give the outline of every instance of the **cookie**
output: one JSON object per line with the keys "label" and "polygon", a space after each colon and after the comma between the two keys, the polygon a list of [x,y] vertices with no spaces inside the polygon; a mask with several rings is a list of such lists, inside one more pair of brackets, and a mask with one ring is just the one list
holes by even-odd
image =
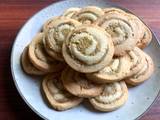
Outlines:
{"label": "cookie", "polygon": [[50,57],[49,57],[44,48],[43,41],[44,33],[38,33],[33,39],[29,45],[28,52],[29,57],[32,64],[38,69],[45,72],[57,72],[63,69],[64,63],[61,63]]}
{"label": "cookie", "polygon": [[137,46],[142,49],[148,46],[152,39],[152,34],[149,28],[145,25],[144,26],[144,30],[145,28],[143,35],[143,37],[137,42]]}
{"label": "cookie", "polygon": [[103,15],[104,15],[104,13],[102,9],[98,7],[94,6],[88,6],[84,8],[83,8],[78,12],[73,15],[72,18],[75,19],[84,24],[90,24],[94,23],[97,19]]}
{"label": "cookie", "polygon": [[105,32],[105,30],[97,26],[91,25],[84,25],[79,27],[78,27],[72,31],[64,42],[62,50],[63,55],[66,62],[70,67],[77,71],[85,73],[89,73],[98,71],[108,65],[112,59],[114,52],[114,48],[110,35]]}
{"label": "cookie", "polygon": [[40,70],[33,66],[33,65],[30,61],[29,57],[28,56],[28,45],[23,51],[23,52],[21,56],[21,61],[23,69],[27,74],[34,75],[44,75],[47,73]]}
{"label": "cookie", "polygon": [[138,73],[145,63],[144,53],[140,48],[136,47],[135,46],[134,50],[131,51],[127,54],[128,58],[128,62],[129,61],[131,65],[130,68],[130,72],[127,72],[129,73],[125,76],[128,77],[132,76]]}
{"label": "cookie", "polygon": [[45,48],[48,54],[55,59],[60,61],[64,61],[62,54],[62,45],[69,33],[76,28],[76,27],[81,25],[81,23],[73,19],[62,17],[58,17],[55,19],[53,19],[52,23],[50,25],[50,29],[47,30],[49,31],[45,31],[45,36],[43,40]]}
{"label": "cookie", "polygon": [[59,17],[53,17],[49,19],[43,24],[42,31],[43,32],[48,31],[48,28],[49,30],[52,26],[52,22],[55,22],[53,21]]}
{"label": "cookie", "polygon": [[45,96],[52,108],[53,108],[60,111],[69,109],[74,107],[78,105],[82,102],[83,98],[81,98],[74,96],[65,90],[61,82],[60,78],[60,74],[56,73],[51,73],[53,74],[48,75],[43,79],[42,84],[42,90]]}
{"label": "cookie", "polygon": [[108,8],[104,8],[103,10],[105,14],[111,12],[115,11],[118,12],[125,14],[127,13],[123,10],[119,8],[113,7],[106,7]]}
{"label": "cookie", "polygon": [[145,62],[146,63],[144,63],[142,68],[138,71],[139,72],[134,75],[130,77],[125,79],[125,82],[130,85],[135,85],[133,86],[138,85],[142,83],[150,78],[154,70],[154,65],[153,61],[151,57],[145,53],[144,52]]}
{"label": "cookie", "polygon": [[76,96],[88,98],[89,97],[94,97],[100,94],[103,90],[103,85],[97,84],[90,81],[86,78],[85,74],[77,72],[72,69],[68,67],[69,68],[66,68],[63,72],[61,77],[63,84],[67,91],[68,91],[72,94]]}
{"label": "cookie", "polygon": [[126,76],[130,71],[131,62],[128,60],[127,56],[123,56],[121,57],[117,57],[113,58],[109,65],[108,65],[104,68],[101,70],[97,72],[86,74],[87,78],[94,81],[94,82],[99,83],[108,83],[112,82],[119,81],[125,78]]}
{"label": "cookie", "polygon": [[64,11],[62,15],[62,16],[71,18],[73,15],[79,11],[80,11],[81,8],[72,7],[74,8],[70,8]]}
{"label": "cookie", "polygon": [[129,51],[130,51],[135,47],[138,40],[137,37],[138,31],[135,26],[136,26],[135,22],[131,19],[129,19],[127,15],[119,12],[113,11],[107,13],[94,23],[101,27],[105,29],[107,33],[109,33],[110,34],[113,41],[115,47],[115,51],[114,55],[117,56],[122,56],[128,52]]}
{"label": "cookie", "polygon": [[128,89],[124,81],[119,81],[121,82],[114,82],[109,84],[105,84],[105,87],[103,92],[99,96],[92,98],[89,99],[90,103],[92,104],[94,108],[100,111],[111,111],[115,110],[119,108],[126,103],[126,102],[128,98]]}

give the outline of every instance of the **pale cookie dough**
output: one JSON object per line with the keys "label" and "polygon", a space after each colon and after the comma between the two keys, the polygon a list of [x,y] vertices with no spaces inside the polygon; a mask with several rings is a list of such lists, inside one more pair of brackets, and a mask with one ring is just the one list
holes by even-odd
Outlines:
{"label": "pale cookie dough", "polygon": [[125,79],[125,82],[130,85],[135,85],[133,86],[138,85],[149,79],[154,71],[154,65],[153,61],[151,57],[145,53],[144,52],[145,62],[143,66],[138,72],[138,73],[130,77]]}
{"label": "pale cookie dough", "polygon": [[142,49],[148,46],[152,39],[152,34],[149,28],[145,25],[144,24],[145,31],[144,29],[143,37],[137,42],[137,46]]}
{"label": "pale cookie dough", "polygon": [[21,56],[21,61],[23,69],[27,74],[34,75],[44,75],[47,73],[40,70],[35,67],[34,66],[30,61],[29,57],[28,56],[28,45],[23,51],[22,55]]}
{"label": "pale cookie dough", "polygon": [[113,43],[109,34],[106,33],[105,30],[97,26],[91,25],[85,25],[78,27],[70,33],[65,42],[64,42],[62,50],[64,58],[68,65],[77,71],[85,73],[95,72],[98,71],[108,65],[112,59],[114,52],[114,48]]}
{"label": "pale cookie dough", "polygon": [[128,62],[129,61],[131,65],[130,68],[130,72],[125,76],[128,77],[132,76],[138,73],[141,68],[142,70],[143,65],[145,64],[145,60],[144,53],[140,48],[136,47],[134,49],[127,54],[128,58]]}
{"label": "pale cookie dough", "polygon": [[131,19],[129,19],[129,18],[126,14],[115,11],[112,11],[107,13],[94,23],[101,27],[105,29],[106,31],[106,32],[110,34],[113,41],[115,47],[115,51],[114,55],[117,56],[122,56],[128,52],[129,51],[130,51],[135,47],[138,40],[137,36],[138,34],[138,30],[136,28],[136,23]]}
{"label": "pale cookie dough", "polygon": [[44,94],[48,101],[51,106],[52,107],[57,110],[61,110],[59,111],[70,109],[78,105],[82,102],[83,98],[80,98],[72,95],[64,89],[64,88],[61,82],[60,78],[60,74],[56,73],[52,73],[52,74],[46,76],[43,80],[42,85],[42,89]]}
{"label": "pale cookie dough", "polygon": [[116,57],[112,59],[111,63],[101,70],[97,72],[86,74],[87,78],[97,83],[109,83],[117,81],[119,81],[125,78],[128,73],[130,72],[131,62],[129,61],[128,60],[127,56],[123,56],[121,57]]}
{"label": "pale cookie dough", "polygon": [[86,78],[85,74],[81,73],[79,73],[68,67],[69,68],[66,68],[63,72],[61,77],[63,84],[67,91],[68,91],[72,94],[76,96],[88,98],[89,97],[94,97],[100,95],[100,94],[103,90],[103,85],[97,84],[90,81]]}
{"label": "pale cookie dough", "polygon": [[45,30],[45,36],[43,40],[46,51],[49,55],[55,59],[60,61],[64,61],[62,54],[62,45],[63,43],[66,39],[69,33],[76,28],[76,27],[81,25],[81,23],[73,19],[62,17],[58,17],[54,19],[52,19],[52,23],[50,23],[50,30],[49,28],[46,32]]}
{"label": "pale cookie dough", "polygon": [[28,52],[28,53],[30,60],[34,66],[42,71],[47,72],[57,72],[61,70],[62,70],[62,69],[64,65],[64,63],[61,63],[50,57],[48,55],[45,50],[43,43],[42,39],[43,40],[44,33],[38,33],[33,39],[29,45]]}
{"label": "pale cookie dough", "polygon": [[84,8],[83,8],[78,12],[73,15],[72,18],[75,19],[84,24],[92,24],[93,23],[103,15],[104,15],[104,13],[102,9],[98,7],[94,6],[88,6]]}
{"label": "pale cookie dough", "polygon": [[114,82],[109,84],[105,84],[105,87],[103,92],[99,96],[92,98],[89,99],[90,103],[92,104],[95,109],[102,111],[111,111],[115,110],[119,108],[126,103],[126,102],[128,98],[128,89],[124,81],[119,81],[121,82]]}

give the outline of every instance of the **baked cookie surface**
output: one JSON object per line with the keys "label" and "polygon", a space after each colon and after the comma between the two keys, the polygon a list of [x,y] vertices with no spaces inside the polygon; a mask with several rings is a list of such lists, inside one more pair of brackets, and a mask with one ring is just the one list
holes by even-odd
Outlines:
{"label": "baked cookie surface", "polygon": [[50,22],[50,27],[47,31],[43,32],[45,33],[45,36],[43,40],[45,48],[48,54],[55,59],[60,61],[64,61],[62,54],[62,45],[69,33],[76,28],[76,27],[81,25],[82,24],[77,21],[73,19],[62,17],[58,17],[54,19],[53,18],[51,24]]}
{"label": "baked cookie surface", "polygon": [[34,75],[44,75],[47,73],[45,72],[44,72],[36,68],[30,61],[28,54],[28,45],[26,48],[25,47],[21,56],[21,61],[23,69],[27,74]]}
{"label": "baked cookie surface", "polygon": [[115,51],[114,55],[117,56],[122,56],[135,47],[138,40],[137,37],[138,31],[135,23],[131,18],[130,20],[126,14],[115,11],[112,11],[107,13],[94,23],[101,27],[105,29],[107,33],[109,33],[111,36],[111,40],[112,38],[115,47]]}
{"label": "baked cookie surface", "polygon": [[114,52],[114,48],[110,35],[105,32],[104,29],[97,27],[99,26],[89,25],[85,25],[78,27],[71,32],[68,37],[66,41],[64,42],[62,51],[63,53],[64,58],[68,65],[77,71],[85,73],[88,73],[97,71],[103,68],[108,64],[109,64],[112,59]]}
{"label": "baked cookie surface", "polygon": [[89,100],[91,104],[92,104],[95,109],[102,111],[112,111],[118,109],[120,107],[125,104],[128,98],[128,89],[124,81],[119,81],[121,82],[115,82],[108,84],[106,84],[104,90],[101,94],[101,95],[98,96],[94,98],[90,98]]}
{"label": "baked cookie surface", "polygon": [[138,85],[145,81],[149,79],[150,76],[151,78],[151,76],[154,71],[154,65],[153,61],[151,57],[145,53],[144,52],[145,62],[143,66],[139,71],[137,71],[139,72],[134,75],[130,77],[125,79],[125,81],[127,84],[134,85]]}
{"label": "baked cookie surface", "polygon": [[52,58],[46,53],[43,43],[43,39],[44,33],[38,33],[33,39],[29,45],[28,52],[29,57],[31,61],[34,66],[42,71],[47,72],[57,72],[61,70],[63,68],[64,64],[65,63],[61,63]]}
{"label": "baked cookie surface", "polygon": [[130,72],[131,62],[129,61],[128,60],[127,56],[124,56],[120,57],[116,57],[112,59],[111,63],[101,70],[97,72],[86,74],[87,78],[95,82],[100,83],[108,83],[112,82],[119,81],[125,78],[128,73]]}
{"label": "baked cookie surface", "polygon": [[43,79],[42,84],[42,89],[49,103],[54,109],[59,110],[65,110],[69,109],[78,105],[82,102],[83,98],[81,98],[74,96],[65,90],[61,82],[60,78],[60,74],[58,73],[55,73],[48,75]]}
{"label": "baked cookie surface", "polygon": [[86,78],[85,74],[81,73],[79,73],[75,71],[68,67],[68,68],[65,69],[62,74],[62,80],[63,84],[67,91],[68,91],[72,94],[76,96],[88,98],[89,97],[94,97],[99,95],[103,90],[103,85],[94,83],[90,81]]}
{"label": "baked cookie surface", "polygon": [[75,19],[84,24],[90,24],[94,23],[97,19],[103,15],[104,15],[104,13],[102,9],[98,7],[94,6],[88,6],[84,8],[83,8],[72,16],[73,19]]}

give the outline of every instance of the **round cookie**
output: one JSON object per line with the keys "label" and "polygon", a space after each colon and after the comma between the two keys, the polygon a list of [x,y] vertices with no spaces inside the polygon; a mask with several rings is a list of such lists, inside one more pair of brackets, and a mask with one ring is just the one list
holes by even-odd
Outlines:
{"label": "round cookie", "polygon": [[61,110],[60,111],[69,109],[74,107],[78,105],[82,102],[83,98],[81,98],[74,96],[65,90],[61,82],[60,78],[60,74],[56,73],[55,73],[48,75],[43,79],[42,84],[42,89],[44,94],[48,101],[51,106],[52,107],[57,110]]}
{"label": "round cookie", "polygon": [[78,27],[71,32],[67,38],[66,41],[64,41],[62,50],[64,58],[68,65],[77,71],[85,73],[89,73],[98,71],[108,65],[112,59],[114,52],[114,48],[110,35],[105,32],[104,29],[101,28],[97,26],[91,25],[84,25],[79,27]]}
{"label": "round cookie", "polygon": [[42,31],[44,32],[49,30],[52,26],[51,27],[52,23],[53,22],[55,22],[53,21],[59,17],[53,17],[49,19],[43,24]]}
{"label": "round cookie", "polygon": [[129,19],[129,18],[126,14],[115,11],[112,11],[107,13],[94,23],[101,27],[105,29],[107,33],[109,33],[110,34],[113,41],[115,47],[115,51],[114,55],[117,56],[122,56],[128,52],[129,51],[130,51],[135,47],[138,40],[137,36],[138,32],[135,22],[131,19]]}
{"label": "round cookie", "polygon": [[101,70],[97,72],[86,74],[87,78],[97,83],[108,83],[112,82],[119,81],[125,78],[128,73],[130,72],[131,62],[129,61],[128,60],[127,56],[123,56],[121,57],[116,57],[112,59],[111,63]]}
{"label": "round cookie", "polygon": [[126,103],[126,102],[128,98],[128,89],[124,81],[119,81],[121,82],[114,82],[109,84],[105,84],[105,87],[103,92],[99,96],[92,98],[89,99],[90,103],[92,104],[94,108],[100,111],[111,111],[115,110],[119,108]]}
{"label": "round cookie", "polygon": [[145,64],[145,60],[144,53],[140,48],[136,47],[134,49],[127,54],[128,58],[128,62],[129,61],[131,65],[130,68],[130,72],[127,72],[129,73],[125,76],[128,77],[132,76],[138,73],[141,68],[142,70],[143,65]]}
{"label": "round cookie", "polygon": [[49,55],[55,59],[60,61],[64,61],[62,54],[62,45],[69,33],[76,28],[76,27],[81,25],[81,23],[73,19],[62,17],[58,17],[54,19],[52,19],[52,23],[50,23],[50,30],[49,28],[46,32],[45,30],[45,36],[43,40],[46,51]]}
{"label": "round cookie", "polygon": [[23,51],[23,52],[21,56],[21,62],[23,69],[27,74],[34,75],[44,75],[47,73],[40,70],[33,66],[33,65],[30,61],[28,55],[28,45]]}
{"label": "round cookie", "polygon": [[52,58],[49,57],[44,48],[43,41],[43,39],[44,33],[38,33],[33,39],[29,45],[28,52],[29,57],[32,64],[38,69],[45,72],[57,72],[63,69],[64,63],[61,63]]}
{"label": "round cookie", "polygon": [[68,91],[72,94],[76,96],[88,98],[89,97],[94,97],[100,94],[103,90],[103,85],[94,83],[90,81],[86,78],[85,74],[81,73],[79,73],[75,71],[68,67],[68,68],[65,69],[62,73],[61,79],[62,79],[63,84],[67,91]]}
{"label": "round cookie", "polygon": [[145,81],[149,79],[149,78],[152,74],[154,70],[154,64],[151,57],[145,53],[144,52],[145,62],[143,66],[138,72],[138,73],[130,77],[125,79],[125,82],[130,85],[135,85],[133,86],[138,85]]}
{"label": "round cookie", "polygon": [[145,28],[143,35],[143,37],[137,42],[137,46],[142,49],[149,45],[150,41],[151,43],[152,38],[152,34],[149,28],[145,25],[144,26],[144,30]]}
{"label": "round cookie", "polygon": [[98,7],[94,6],[88,6],[84,8],[83,8],[78,12],[73,15],[72,18],[75,19],[84,24],[90,24],[94,23],[97,19],[103,15],[104,15],[104,13],[102,9]]}
{"label": "round cookie", "polygon": [[81,8],[71,7],[73,8],[70,8],[64,11],[62,15],[62,16],[71,18],[73,15],[79,11],[80,11]]}

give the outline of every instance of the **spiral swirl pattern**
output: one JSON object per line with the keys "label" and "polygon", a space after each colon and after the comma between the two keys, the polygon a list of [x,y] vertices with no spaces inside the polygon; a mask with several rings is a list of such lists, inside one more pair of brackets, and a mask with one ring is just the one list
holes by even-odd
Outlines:
{"label": "spiral swirl pattern", "polygon": [[77,69],[82,71],[80,72],[85,72],[96,71],[101,68],[102,68],[112,60],[114,50],[112,41],[111,41],[110,37],[104,30],[99,28],[100,27],[92,26],[84,26],[82,27],[76,28],[68,37],[68,38],[63,45],[63,55],[67,63],[74,69]]}
{"label": "spiral swirl pattern", "polygon": [[58,110],[65,110],[73,107],[79,104],[80,104],[80,101],[81,103],[83,99],[81,98],[77,98],[79,97],[74,96],[65,90],[61,82],[60,78],[60,74],[54,73],[56,74],[50,74],[45,77],[42,83],[42,87],[45,95],[52,107]]}
{"label": "spiral swirl pattern", "polygon": [[45,32],[45,35],[44,42],[47,53],[52,57],[58,60],[63,61],[63,58],[61,53],[62,49],[62,46],[63,42],[71,31],[75,29],[75,27],[81,25],[79,22],[69,18],[59,17],[60,18],[53,19],[53,21],[51,25],[50,24],[50,28],[49,30]]}
{"label": "spiral swirl pattern", "polygon": [[94,107],[94,108],[99,110],[102,111],[111,111],[115,110],[120,107],[127,101],[128,97],[128,89],[124,81],[120,81],[122,82],[115,82],[108,84],[106,84],[104,89],[102,93],[98,96],[94,98],[89,99],[91,103]]}
{"label": "spiral swirl pattern", "polygon": [[80,73],[75,71],[69,67],[65,69],[62,74],[62,80],[63,84],[66,89],[67,90],[71,93],[76,96],[83,97],[93,97],[99,95],[103,90],[103,85],[98,84],[94,83],[93,82],[88,80],[85,75],[85,74]]}
{"label": "spiral swirl pattern", "polygon": [[128,16],[123,13],[117,12],[116,11],[112,11],[107,13],[101,18],[96,22],[96,24],[105,29],[111,36],[113,40],[113,42],[115,46],[115,55],[119,56],[123,55],[128,51],[133,49],[137,42],[138,41],[137,36],[137,28],[135,23],[131,18],[130,20]]}
{"label": "spiral swirl pattern", "polygon": [[93,6],[89,6],[87,7],[82,9],[78,12],[73,15],[72,18],[77,20],[84,24],[91,24],[95,22],[98,18],[104,14],[103,10],[100,8]]}
{"label": "spiral swirl pattern", "polygon": [[122,80],[123,79],[126,77],[126,73],[127,75],[130,71],[131,63],[128,61],[127,56],[122,56],[124,57],[114,58],[113,59],[111,62],[111,63],[101,70],[100,71],[88,74],[86,74],[87,78],[95,82],[100,83],[108,83]]}

